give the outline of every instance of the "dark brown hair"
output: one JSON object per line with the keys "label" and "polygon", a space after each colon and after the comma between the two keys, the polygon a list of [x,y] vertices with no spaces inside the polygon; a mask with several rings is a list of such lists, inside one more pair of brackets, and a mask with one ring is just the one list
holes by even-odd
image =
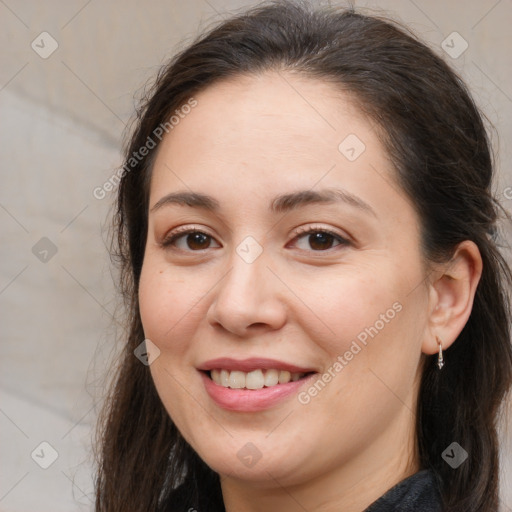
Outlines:
{"label": "dark brown hair", "polygon": [[[421,467],[433,469],[441,489],[445,508],[452,512],[495,512],[498,508],[499,453],[497,423],[512,380],[512,349],[510,341],[510,297],[511,273],[497,246],[500,205],[492,196],[493,158],[482,116],[461,79],[444,61],[406,29],[380,17],[363,15],[351,9],[328,8],[280,1],[264,4],[221,23],[173,58],[161,71],[137,112],[135,127],[126,148],[126,162],[147,142],[149,136],[193,95],[221,80],[273,70],[285,70],[334,84],[352,97],[357,105],[380,129],[382,139],[396,169],[396,180],[411,199],[421,219],[422,247],[425,262],[449,262],[457,244],[468,239],[476,243],[483,259],[483,270],[470,318],[456,341],[445,351],[446,367],[438,372],[435,357],[425,357],[418,405],[416,429]],[[218,475],[212,471],[183,439],[159,399],[147,366],[140,363],[132,353],[144,338],[138,306],[138,286],[146,242],[149,186],[154,151],[124,172],[118,191],[113,255],[119,260],[130,326],[116,380],[105,405],[99,427],[100,460],[98,469],[96,511],[106,512],[197,509],[212,512],[224,510]],[[455,440],[470,454],[466,462],[454,471],[440,455]]]}

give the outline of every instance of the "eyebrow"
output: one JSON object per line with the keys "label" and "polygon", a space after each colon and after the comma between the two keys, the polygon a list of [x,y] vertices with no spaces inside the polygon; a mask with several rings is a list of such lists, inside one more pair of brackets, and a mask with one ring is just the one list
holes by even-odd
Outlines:
{"label": "eyebrow", "polygon": [[[373,208],[359,197],[345,190],[337,188],[329,188],[316,191],[310,190],[301,190],[286,194],[276,196],[270,203],[270,211],[276,214],[286,212],[311,204],[342,202],[377,217]],[[200,208],[217,213],[220,209],[220,204],[215,198],[201,193],[184,191],[180,192],[169,193],[163,197],[149,210],[153,212],[165,206],[176,204]]]}

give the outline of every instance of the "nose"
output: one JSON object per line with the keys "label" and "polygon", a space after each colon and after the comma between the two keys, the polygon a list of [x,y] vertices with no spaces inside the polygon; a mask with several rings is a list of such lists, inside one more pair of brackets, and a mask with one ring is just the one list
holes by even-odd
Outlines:
{"label": "nose", "polygon": [[217,328],[222,328],[240,337],[247,337],[251,334],[280,329],[286,321],[285,288],[282,282],[268,266],[270,261],[261,254],[255,261],[249,263],[245,261],[238,254],[234,253],[228,270],[213,289],[213,299],[206,314],[209,324]]}

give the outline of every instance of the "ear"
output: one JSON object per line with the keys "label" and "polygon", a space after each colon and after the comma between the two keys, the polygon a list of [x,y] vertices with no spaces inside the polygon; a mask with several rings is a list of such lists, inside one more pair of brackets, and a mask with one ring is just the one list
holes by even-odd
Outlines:
{"label": "ear", "polygon": [[443,350],[447,348],[455,341],[470,317],[476,291],[482,272],[482,260],[479,249],[473,241],[465,240],[458,245],[451,260],[434,271],[429,286],[429,307],[428,330],[422,345],[422,351],[426,354],[435,354],[439,349],[436,336],[440,338]]}

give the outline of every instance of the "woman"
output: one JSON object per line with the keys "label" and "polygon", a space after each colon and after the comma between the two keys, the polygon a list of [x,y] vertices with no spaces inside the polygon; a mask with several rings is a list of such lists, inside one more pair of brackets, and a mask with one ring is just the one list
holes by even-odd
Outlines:
{"label": "woman", "polygon": [[126,350],[100,424],[101,454],[97,484],[97,511],[273,511],[494,511],[498,509],[498,448],[496,420],[512,380],[509,302],[510,271],[495,245],[499,206],[490,193],[493,170],[489,142],[480,115],[462,81],[433,51],[391,22],[353,12],[280,2],[267,4],[226,21],[188,47],[163,68],[141,109],[127,151],[119,191],[116,221],[118,250],[130,320]]}

